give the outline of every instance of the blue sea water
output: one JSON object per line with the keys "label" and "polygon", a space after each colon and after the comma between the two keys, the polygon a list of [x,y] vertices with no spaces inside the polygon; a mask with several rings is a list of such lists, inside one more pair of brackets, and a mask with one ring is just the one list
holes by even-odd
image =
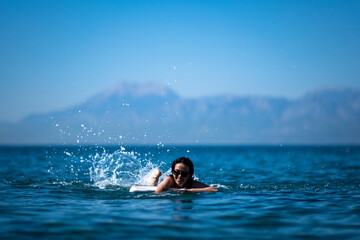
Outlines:
{"label": "blue sea water", "polygon": [[[360,239],[360,147],[352,146],[326,147],[307,147],[218,146],[188,147],[187,146],[153,146],[109,147],[0,147],[0,239],[7,239],[203,239]],[[168,192],[158,195],[151,193],[129,193],[131,184],[144,183],[154,167],[159,167],[165,175],[169,173],[171,161],[180,156],[187,156],[193,160],[195,167],[195,178],[219,189],[217,193],[186,193]]]}

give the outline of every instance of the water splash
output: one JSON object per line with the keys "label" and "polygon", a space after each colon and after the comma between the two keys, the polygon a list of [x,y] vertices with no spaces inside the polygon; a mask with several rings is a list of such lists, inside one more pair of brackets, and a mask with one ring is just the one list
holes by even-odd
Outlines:
{"label": "water splash", "polygon": [[97,153],[91,160],[92,164],[90,168],[90,179],[94,185],[102,189],[103,189],[109,186],[113,186],[128,187],[134,184],[148,184],[155,170],[158,166],[149,160],[143,159],[137,153],[133,152],[129,152],[125,151],[125,147],[112,153],[108,153],[104,150],[102,154]]}

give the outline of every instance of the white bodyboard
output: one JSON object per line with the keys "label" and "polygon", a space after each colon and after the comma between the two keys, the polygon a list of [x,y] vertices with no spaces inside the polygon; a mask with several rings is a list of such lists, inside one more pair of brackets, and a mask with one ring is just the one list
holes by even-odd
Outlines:
{"label": "white bodyboard", "polygon": [[[133,185],[130,189],[129,191],[132,192],[155,192],[155,191],[157,187],[158,186],[144,185]],[[173,191],[183,191],[186,189],[180,188],[171,188],[168,190]]]}

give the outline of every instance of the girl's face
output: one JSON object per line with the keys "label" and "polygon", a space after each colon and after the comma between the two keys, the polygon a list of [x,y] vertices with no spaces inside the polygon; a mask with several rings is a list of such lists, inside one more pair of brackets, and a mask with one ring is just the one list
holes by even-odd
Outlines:
{"label": "girl's face", "polygon": [[182,163],[177,163],[174,168],[173,175],[174,179],[176,183],[179,187],[184,187],[186,184],[188,179],[190,178],[189,167],[185,165]]}

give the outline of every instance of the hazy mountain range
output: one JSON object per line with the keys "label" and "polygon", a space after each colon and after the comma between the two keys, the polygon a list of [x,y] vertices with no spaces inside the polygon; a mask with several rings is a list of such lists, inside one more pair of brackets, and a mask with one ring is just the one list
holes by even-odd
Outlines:
{"label": "hazy mountain range", "polygon": [[344,88],[318,90],[307,94],[299,99],[292,100],[284,98],[263,97],[219,96],[189,99],[181,97],[168,88],[154,84],[127,84],[123,83],[116,86],[89,99],[82,104],[67,109],[46,114],[37,114],[31,115],[15,123],[0,123],[0,144],[6,145],[17,144],[77,144],[81,145],[94,144],[252,144],[360,144],[360,89]]}

